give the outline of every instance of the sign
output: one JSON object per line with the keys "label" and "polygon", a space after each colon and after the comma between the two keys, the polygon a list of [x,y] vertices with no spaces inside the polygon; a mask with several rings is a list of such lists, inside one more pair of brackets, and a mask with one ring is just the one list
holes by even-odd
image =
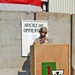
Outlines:
{"label": "sign", "polygon": [[[35,38],[39,37],[39,29],[42,27],[47,27],[48,30],[48,21],[42,20],[37,20],[39,21],[35,20],[31,20],[27,21],[28,20],[22,20],[22,56],[29,56],[30,52],[30,45],[32,45],[35,39]],[[47,34],[47,36],[48,36],[48,35]]]}
{"label": "sign", "polygon": [[52,75],[65,75],[63,73],[65,72],[62,70],[54,70],[56,71],[52,71]]}
{"label": "sign", "polygon": [[40,6],[41,8],[41,0],[24,0],[26,1],[22,0],[0,0],[0,3],[4,3],[11,4],[29,4],[27,5],[31,4],[30,5]]}
{"label": "sign", "polygon": [[52,75],[52,70],[56,70],[56,62],[43,62],[42,65],[42,75]]}
{"label": "sign", "polygon": [[42,75],[63,75],[64,71],[65,70],[56,70],[56,62],[43,62],[42,65]]}

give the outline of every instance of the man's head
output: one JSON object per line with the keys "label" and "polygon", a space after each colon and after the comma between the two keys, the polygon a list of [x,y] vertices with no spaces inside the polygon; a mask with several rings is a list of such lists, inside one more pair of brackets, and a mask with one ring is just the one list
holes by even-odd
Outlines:
{"label": "man's head", "polygon": [[47,28],[45,27],[41,27],[43,28],[40,28],[39,32],[41,37],[45,37],[47,33]]}

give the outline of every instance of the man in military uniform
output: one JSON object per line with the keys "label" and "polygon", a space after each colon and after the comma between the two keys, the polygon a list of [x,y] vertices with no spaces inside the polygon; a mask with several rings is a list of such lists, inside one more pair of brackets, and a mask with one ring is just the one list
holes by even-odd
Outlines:
{"label": "man in military uniform", "polygon": [[35,39],[34,43],[39,44],[47,44],[52,43],[50,41],[46,36],[47,32],[47,28],[46,27],[42,27],[42,29],[41,27],[39,31],[40,35],[39,37]]}

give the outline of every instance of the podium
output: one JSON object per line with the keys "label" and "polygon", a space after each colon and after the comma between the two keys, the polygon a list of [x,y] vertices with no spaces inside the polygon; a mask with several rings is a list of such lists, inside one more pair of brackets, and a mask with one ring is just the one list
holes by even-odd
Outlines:
{"label": "podium", "polygon": [[[49,69],[51,73],[51,71],[53,71],[49,68],[52,68],[47,65],[49,64],[53,64],[53,68],[55,68],[53,70],[63,70],[64,71],[64,75],[71,75],[71,62],[70,49],[69,44],[35,44],[31,46],[30,47],[30,75],[52,75],[51,74],[50,72],[49,74]],[[48,73],[46,74],[44,73],[46,73],[46,69],[45,71],[46,68]],[[62,75],[60,74],[54,74],[57,75]]]}

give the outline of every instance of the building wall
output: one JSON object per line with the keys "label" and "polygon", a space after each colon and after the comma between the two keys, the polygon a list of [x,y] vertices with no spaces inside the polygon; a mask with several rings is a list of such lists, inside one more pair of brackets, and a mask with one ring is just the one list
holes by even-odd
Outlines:
{"label": "building wall", "polygon": [[49,25],[48,29],[49,27],[48,35],[49,33],[49,38],[52,42],[53,43],[59,43],[60,44],[61,43],[66,44],[70,44],[70,39],[72,38],[70,38],[71,24],[71,18],[70,14],[66,14],[54,13],[48,13],[45,12],[41,13],[36,13],[36,20],[47,20],[48,22],[48,27]]}
{"label": "building wall", "polygon": [[75,14],[75,0],[49,0],[49,12],[51,12],[64,13]]}
{"label": "building wall", "polygon": [[73,75],[75,75],[75,14],[73,15],[72,16],[72,65]]}
{"label": "building wall", "polygon": [[47,20],[49,24],[48,23],[49,27],[48,26],[49,30],[48,32],[49,34],[49,38],[52,42],[53,43],[57,43],[70,44],[71,38],[70,39],[71,35],[70,33],[71,31],[71,15],[69,14],[64,14],[54,13],[50,13],[44,12],[36,13],[34,17],[34,13],[30,12],[32,13],[24,12],[20,12],[16,11],[18,12],[11,11],[9,12],[7,11],[3,12],[5,11],[0,11],[0,75],[29,75],[30,69],[30,57],[22,57],[21,54],[21,39],[22,41],[21,34],[21,20],[34,20],[34,18],[37,20]]}
{"label": "building wall", "polygon": [[29,74],[29,66],[30,68],[29,61],[29,57],[21,57],[21,21],[22,19],[27,20],[34,20],[34,13],[22,12],[16,12],[12,11],[8,12],[8,11],[3,12],[5,11],[0,11],[0,75],[22,75],[23,73],[25,74]]}

